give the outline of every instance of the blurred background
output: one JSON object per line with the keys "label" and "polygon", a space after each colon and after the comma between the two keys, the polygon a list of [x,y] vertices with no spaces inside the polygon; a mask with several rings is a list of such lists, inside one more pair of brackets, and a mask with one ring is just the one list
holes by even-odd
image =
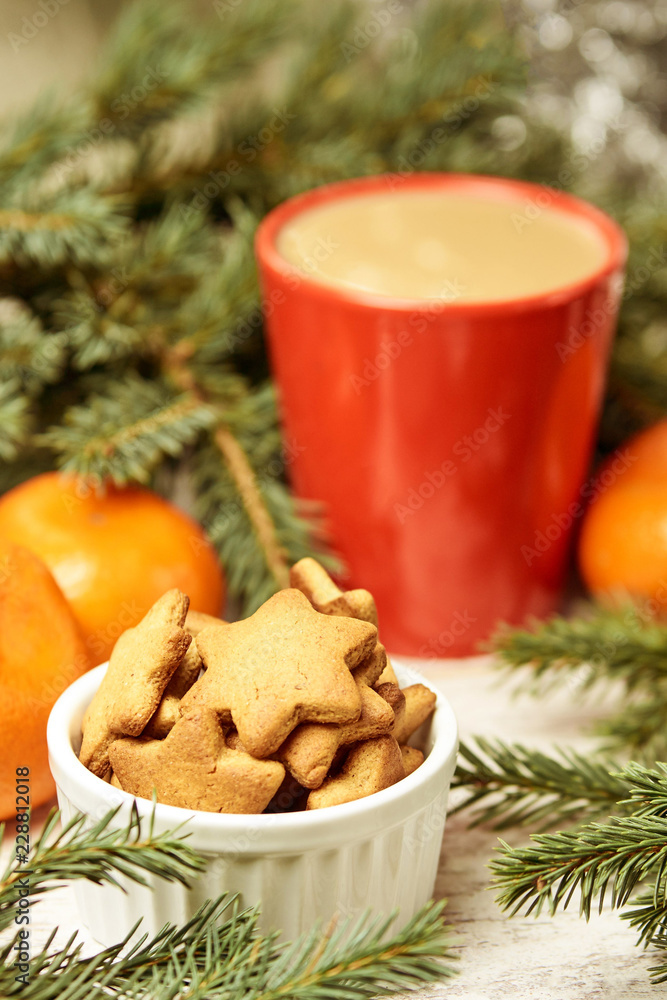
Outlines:
{"label": "blurred background", "polygon": [[623,225],[631,242],[628,276],[597,450],[598,460],[633,434],[667,417],[666,114],[667,2],[535,0],[500,5],[490,0],[341,0],[323,5],[305,0],[223,0],[183,4],[5,0],[0,11],[0,106],[5,116],[0,153],[0,340],[3,382],[0,388],[0,492],[57,467],[122,488],[138,482],[182,503],[198,518],[217,550],[238,608],[248,614],[285,581],[288,563],[327,546],[322,510],[293,500],[286,483],[290,443],[281,443],[264,344],[252,242],[257,223],[269,209],[295,193],[333,180],[386,171],[446,170],[507,175],[566,188],[604,208]]}

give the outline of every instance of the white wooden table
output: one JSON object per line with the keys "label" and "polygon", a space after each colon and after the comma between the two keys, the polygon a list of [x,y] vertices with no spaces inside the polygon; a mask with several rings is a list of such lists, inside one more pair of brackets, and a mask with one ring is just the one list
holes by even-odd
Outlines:
{"label": "white wooden table", "polygon": [[[611,911],[592,919],[589,925],[578,918],[576,908],[552,918],[506,918],[494,903],[485,866],[497,841],[496,834],[486,828],[468,830],[464,815],[448,819],[436,888],[437,895],[449,898],[448,916],[460,935],[460,977],[416,996],[472,1000],[599,1000],[654,1000],[663,991],[649,986],[647,970],[655,958],[634,948],[634,933]],[[595,715],[591,705],[583,705],[575,689],[566,690],[539,702],[527,696],[512,698],[509,685],[501,683],[490,658],[481,657],[465,661],[415,661],[414,666],[428,676],[450,700],[458,717],[462,736],[478,733],[547,748],[554,743],[584,748],[591,743],[581,734]],[[79,926],[72,890],[67,886],[47,895],[33,911],[33,948],[37,947],[56,924],[60,926],[59,942]],[[523,834],[511,830],[503,836],[513,844],[526,840]],[[39,822],[44,810],[34,816],[35,827]]]}

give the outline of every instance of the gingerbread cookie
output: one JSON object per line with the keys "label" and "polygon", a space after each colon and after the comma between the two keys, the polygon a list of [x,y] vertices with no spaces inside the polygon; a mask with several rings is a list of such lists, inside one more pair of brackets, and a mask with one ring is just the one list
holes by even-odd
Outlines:
{"label": "gingerbread cookie", "polygon": [[378,684],[389,683],[396,685],[398,685],[398,680],[390,660],[387,658],[386,664],[377,682]]}
{"label": "gingerbread cookie", "polygon": [[264,810],[280,787],[285,775],[284,767],[276,761],[257,760],[244,752],[228,748],[216,713],[208,709],[202,709],[180,718],[165,740],[154,740],[143,737],[118,739],[108,748],[113,769],[123,789],[133,795],[150,799],[154,788],[159,802],[188,809],[224,813],[256,813]]}
{"label": "gingerbread cookie", "polygon": [[191,636],[196,639],[197,635],[205,628],[212,626],[219,626],[229,624],[225,621],[203,612],[191,609],[187,613],[184,626]]}
{"label": "gingerbread cookie", "polygon": [[183,712],[206,706],[216,711],[222,722],[233,722],[245,747],[255,757],[264,758],[277,751],[292,730],[301,722],[346,723],[357,721],[361,711],[361,698],[351,670],[362,662],[376,647],[377,629],[369,623],[350,618],[331,617],[315,611],[306,597],[299,590],[287,589],[276,593],[249,618],[232,624],[204,629],[196,639],[206,670],[184,697],[180,705]]}
{"label": "gingerbread cookie", "polygon": [[193,637],[190,645],[164,691],[162,698],[154,714],[143,731],[143,735],[159,739],[165,738],[180,717],[180,703],[183,696],[195,682],[200,673],[202,666],[202,661],[196,646],[196,641]]}
{"label": "gingerbread cookie", "polygon": [[203,666],[202,661],[196,646],[196,637],[205,627],[228,624],[222,620],[205,613],[189,609],[186,616],[184,627],[193,640],[168,684],[158,708],[144,730],[143,735],[159,738],[164,738],[180,717],[180,700],[196,680]]}
{"label": "gingerbread cookie", "polygon": [[400,748],[393,736],[382,736],[355,745],[348,754],[342,766],[340,773],[328,778],[319,788],[312,791],[308,797],[307,810],[321,808],[344,803],[365,797],[386,788],[400,780],[406,775]]}
{"label": "gingerbread cookie", "polygon": [[295,779],[306,788],[315,789],[321,786],[329,771],[339,748],[346,745],[389,733],[394,723],[394,712],[385,699],[362,681],[356,680],[361,700],[361,715],[356,722],[343,725],[327,725],[308,723],[298,726],[281,746],[276,755]]}
{"label": "gingerbread cookie", "polygon": [[386,666],[387,661],[386,652],[382,644],[378,642],[374,648],[360,664],[354,668],[353,673],[355,680],[363,683],[371,687],[376,686]]}
{"label": "gingerbread cookie", "polygon": [[406,700],[404,695],[396,683],[384,683],[382,684],[377,684],[374,689],[390,706],[394,714],[394,724],[392,730],[392,735],[397,727],[401,726],[405,715],[406,707]]}
{"label": "gingerbread cookie", "polygon": [[422,684],[414,684],[402,690],[405,700],[405,709],[395,723],[392,734],[400,744],[404,744],[416,729],[428,718],[435,708],[436,696],[429,688]]}
{"label": "gingerbread cookie", "polygon": [[347,616],[370,622],[377,627],[377,613],[373,596],[366,590],[360,589],[343,592],[335,583],[324,568],[314,559],[307,557],[297,562],[290,570],[290,585],[305,594],[317,611],[328,615]]}
{"label": "gingerbread cookie", "polygon": [[424,762],[424,755],[419,749],[405,745],[399,749],[401,749],[402,758],[405,774],[407,776],[417,769]]}
{"label": "gingerbread cookie", "polygon": [[191,637],[183,628],[189,602],[187,596],[174,588],[157,601],[138,625],[121,634],[112,652],[106,673],[84,717],[82,726],[83,738],[79,759],[91,771],[102,778],[109,770],[108,746],[122,735],[139,736],[157,708],[164,691],[191,643]]}

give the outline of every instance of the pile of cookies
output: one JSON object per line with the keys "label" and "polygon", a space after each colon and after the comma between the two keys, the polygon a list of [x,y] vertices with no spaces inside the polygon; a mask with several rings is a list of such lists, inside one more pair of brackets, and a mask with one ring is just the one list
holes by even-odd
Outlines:
{"label": "pile of cookies", "polygon": [[423,754],[406,742],[435,708],[435,695],[421,683],[400,690],[393,669],[378,638],[376,606],[366,590],[341,591],[315,559],[303,559],[291,569],[291,587],[274,595],[250,618],[232,624],[188,609],[188,597],[173,589],[156,602],[138,625],[119,636],[103,680],[83,719],[80,760],[90,771],[135,796],[189,809],[228,813],[252,813],[315,809],[359,799],[394,784],[421,765]]}

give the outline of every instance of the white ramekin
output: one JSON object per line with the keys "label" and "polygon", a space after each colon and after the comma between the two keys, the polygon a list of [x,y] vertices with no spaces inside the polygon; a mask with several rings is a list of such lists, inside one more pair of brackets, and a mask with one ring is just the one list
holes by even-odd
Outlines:
{"label": "white ramekin", "polygon": [[[124,890],[80,881],[74,885],[82,922],[101,945],[118,943],[142,917],[142,932],[156,933],[167,922],[183,924],[205,900],[227,891],[241,893],[243,906],[261,902],[263,929],[279,930],[289,939],[334,916],[358,916],[367,910],[385,914],[397,910],[395,929],[405,924],[432,895],[446,815],[447,800],[457,752],[457,727],[452,708],[438,691],[436,711],[410,742],[426,751],[425,763],[401,782],[364,799],[315,811],[268,815],[230,815],[196,812],[162,804],[155,807],[154,828],[158,833],[185,824],[189,844],[206,856],[206,871],[188,888],[147,874],[148,888],[121,878]],[[87,814],[93,824],[112,808],[121,807],[112,824],[119,827],[127,823],[133,798],[90,773],[77,759],[83,714],[102,678],[106,663],[77,679],[60,697],[50,713],[47,734],[51,770],[56,781],[59,805],[66,821],[79,812]],[[401,686],[427,681],[416,672],[394,663]],[[145,823],[154,808],[149,801],[137,799],[137,810]]]}

